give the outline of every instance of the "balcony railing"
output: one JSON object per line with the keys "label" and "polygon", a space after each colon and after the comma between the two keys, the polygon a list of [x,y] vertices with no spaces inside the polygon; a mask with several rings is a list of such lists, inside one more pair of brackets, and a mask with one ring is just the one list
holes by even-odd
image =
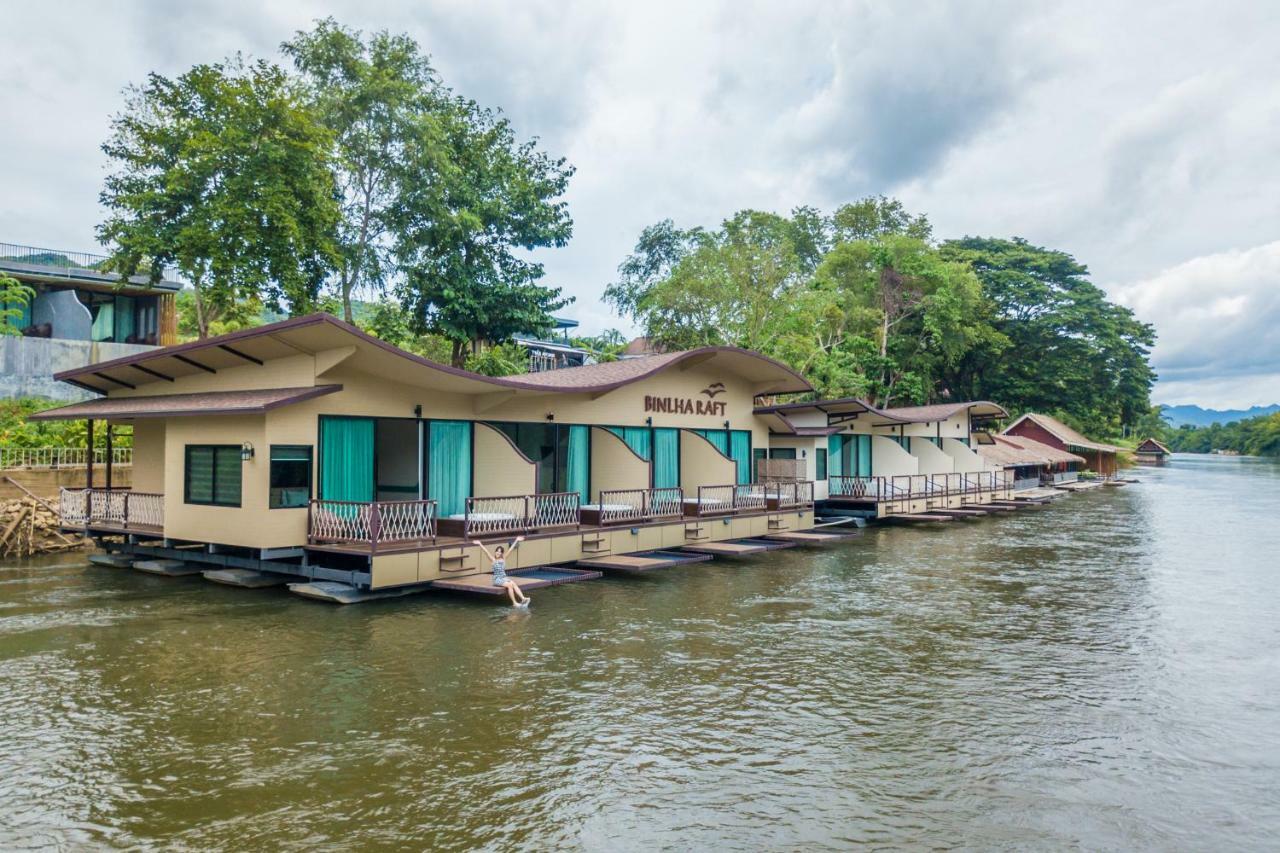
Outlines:
{"label": "balcony railing", "polygon": [[[44,448],[0,448],[0,469],[29,468],[54,468],[83,467],[87,465],[89,450],[84,448],[46,447]],[[133,449],[128,447],[117,447],[112,449],[111,457],[113,465],[128,465],[132,463]],[[105,464],[107,457],[106,448],[95,448],[93,454],[94,464]]]}
{"label": "balcony railing", "polygon": [[553,528],[579,527],[581,523],[580,496],[578,492],[562,492],[531,495],[472,497],[467,499],[464,512],[442,518],[439,527],[441,533],[470,539],[501,534],[517,534]]}
{"label": "balcony railing", "polygon": [[812,506],[814,501],[814,481],[785,481],[783,482],[770,482],[765,484],[766,502],[770,509],[785,509]]}
{"label": "balcony railing", "polygon": [[828,479],[829,497],[841,497],[862,500],[880,501],[889,499],[893,490],[887,478],[882,476],[862,476],[834,475]]}
{"label": "balcony railing", "polygon": [[62,522],[65,526],[158,532],[164,528],[164,494],[131,491],[127,489],[64,489],[60,492],[59,513]]}
{"label": "balcony railing", "polygon": [[312,499],[308,504],[308,541],[314,544],[329,543],[366,545],[375,553],[381,545],[419,541],[434,541],[436,537],[436,502],[432,500],[362,502]]}
{"label": "balcony railing", "polygon": [[100,272],[108,256],[99,254],[59,250],[15,244],[0,243],[0,260],[60,270],[67,272],[78,269]]}
{"label": "balcony railing", "polygon": [[678,488],[601,490],[597,504],[582,506],[584,521],[604,525],[646,521],[655,518],[681,515],[683,507],[683,491]]}

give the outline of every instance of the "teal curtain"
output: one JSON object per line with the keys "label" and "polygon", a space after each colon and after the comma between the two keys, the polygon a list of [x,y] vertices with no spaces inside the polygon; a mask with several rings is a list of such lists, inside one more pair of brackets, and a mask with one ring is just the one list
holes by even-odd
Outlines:
{"label": "teal curtain", "polygon": [[844,459],[843,449],[846,436],[836,434],[828,437],[828,476],[833,477],[845,476]]}
{"label": "teal curtain", "polygon": [[589,496],[589,426],[568,426],[568,440],[566,470],[566,482],[563,487],[565,491],[577,492],[583,502],[587,501]]}
{"label": "teal curtain", "polygon": [[466,421],[434,421],[429,424],[428,479],[428,497],[437,501],[438,517],[464,513],[471,486],[472,446],[471,423]]}
{"label": "teal curtain", "polygon": [[367,502],[374,500],[374,467],[375,423],[373,418],[351,418],[321,417],[321,474],[320,499]]}
{"label": "teal curtain", "polygon": [[679,430],[672,428],[658,428],[653,431],[653,453],[654,471],[653,475],[655,488],[674,488],[680,486],[679,453]]}
{"label": "teal curtain", "polygon": [[135,301],[132,297],[118,296],[115,299],[114,313],[115,337],[116,342],[126,342],[128,338],[135,333]]}
{"label": "teal curtain", "polygon": [[719,451],[726,456],[729,456],[729,436],[727,432],[723,430],[710,430],[700,429],[694,431],[699,435],[706,439]]}
{"label": "teal curtain", "polygon": [[114,315],[114,303],[108,302],[99,306],[98,312],[91,327],[91,341],[106,341],[111,340],[115,332]]}
{"label": "teal curtain", "polygon": [[17,315],[12,317],[7,321],[10,327],[18,330],[22,330],[31,325],[32,321],[31,305],[31,301],[24,302],[16,301],[5,303],[1,306],[9,310],[15,310],[19,312]]}
{"label": "teal curtain", "polygon": [[651,460],[651,430],[647,427],[606,427],[609,431],[621,438],[637,455],[646,460]]}
{"label": "teal curtain", "polygon": [[749,484],[752,480],[751,471],[751,432],[744,430],[733,430],[729,436],[729,455],[735,462],[737,466],[737,484]]}
{"label": "teal curtain", "polygon": [[854,437],[857,442],[857,467],[856,476],[867,477],[872,476],[872,436],[868,435],[859,435]]}

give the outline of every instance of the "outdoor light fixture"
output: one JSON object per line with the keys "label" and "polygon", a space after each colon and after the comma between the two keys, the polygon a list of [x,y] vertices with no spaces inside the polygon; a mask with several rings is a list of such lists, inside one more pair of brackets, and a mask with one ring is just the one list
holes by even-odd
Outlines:
{"label": "outdoor light fixture", "polygon": [[554,421],[554,413],[552,413],[548,412],[545,417],[547,421]]}
{"label": "outdoor light fixture", "polygon": [[242,462],[250,462],[254,457],[255,453],[253,445],[249,442],[242,443],[240,454]]}
{"label": "outdoor light fixture", "polygon": [[651,416],[645,418],[645,424],[648,426],[652,427],[653,424],[653,420]]}
{"label": "outdoor light fixture", "polygon": [[414,414],[416,418],[421,418],[422,414],[422,404],[417,404],[414,408]]}
{"label": "outdoor light fixture", "polygon": [[724,429],[729,431],[730,427],[730,422],[731,421],[728,420],[724,421]]}

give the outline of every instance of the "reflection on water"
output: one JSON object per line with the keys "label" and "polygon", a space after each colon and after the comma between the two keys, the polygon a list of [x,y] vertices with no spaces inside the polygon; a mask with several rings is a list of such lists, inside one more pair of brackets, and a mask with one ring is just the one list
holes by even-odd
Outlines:
{"label": "reflection on water", "polygon": [[490,604],[430,595],[341,609],[265,592],[86,566],[66,556],[0,571],[0,815],[0,846],[82,845],[311,848],[316,846],[583,847],[592,849],[846,847],[858,842],[915,846],[1263,849],[1274,844],[1280,807],[1280,585],[1274,556],[1280,549],[1280,467],[1259,461],[1179,457],[1171,468],[1139,472],[1141,485],[1072,496],[1047,509],[929,529],[877,528],[845,546],[688,566],[655,578],[607,580],[543,591],[520,619]]}

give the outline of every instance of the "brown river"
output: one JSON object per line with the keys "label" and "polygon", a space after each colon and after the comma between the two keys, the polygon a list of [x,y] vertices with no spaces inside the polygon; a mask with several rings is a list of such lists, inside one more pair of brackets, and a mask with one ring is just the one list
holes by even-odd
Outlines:
{"label": "brown river", "polygon": [[489,603],[433,594],[343,608],[302,600],[280,590],[251,591],[96,567],[66,555],[0,570],[0,848],[289,849],[842,849],[866,844],[885,848],[1275,850],[1280,833],[1280,465],[1256,460],[1180,456],[1168,469],[1136,471],[1142,483],[1069,496],[1048,508],[928,529],[879,527],[844,545],[675,568],[658,577],[612,579],[542,590],[525,616]]}

